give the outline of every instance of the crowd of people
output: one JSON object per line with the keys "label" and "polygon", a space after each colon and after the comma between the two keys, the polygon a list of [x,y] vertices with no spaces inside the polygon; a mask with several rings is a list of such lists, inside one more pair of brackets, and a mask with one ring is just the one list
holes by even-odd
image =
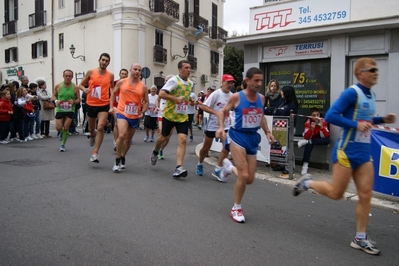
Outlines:
{"label": "crowd of people", "polygon": [[[234,203],[229,215],[235,222],[244,223],[245,219],[241,205],[246,187],[254,182],[257,165],[256,157],[260,138],[257,130],[262,129],[271,144],[275,141],[264,115],[286,116],[297,113],[299,104],[293,86],[284,86],[281,90],[277,80],[269,80],[265,96],[260,91],[265,78],[261,69],[253,67],[249,69],[242,84],[235,94],[231,91],[236,82],[231,74],[223,74],[221,87],[216,90],[208,88],[206,95],[202,90],[197,96],[193,90],[193,82],[189,79],[192,65],[184,59],[177,64],[178,74],[166,76],[164,85],[160,90],[155,86],[148,88],[141,80],[141,66],[137,63],[132,64],[129,70],[123,68],[119,74],[120,79],[114,82],[114,75],[106,69],[111,61],[110,54],[102,53],[98,61],[99,66],[87,71],[79,85],[72,83],[73,72],[67,68],[63,73],[63,81],[55,86],[53,95],[42,79],[30,84],[27,77],[21,77],[21,84],[15,81],[1,86],[0,105],[0,143],[5,144],[12,141],[25,142],[37,138],[49,138],[49,125],[51,120],[55,119],[56,130],[60,132],[61,144],[59,151],[65,152],[70,127],[81,99],[79,89],[85,96],[85,113],[87,117],[89,145],[94,148],[90,158],[90,162],[99,163],[99,153],[104,137],[104,129],[109,123],[110,115],[114,120],[115,161],[111,170],[116,173],[126,168],[126,158],[133,137],[143,119],[146,132],[144,142],[154,142],[154,147],[150,156],[151,165],[164,158],[163,152],[175,130],[177,137],[176,166],[172,174],[174,178],[186,177],[189,171],[183,166],[187,141],[193,141],[193,125],[205,130],[195,174],[199,176],[204,174],[203,160],[208,153],[215,138],[220,139],[223,147],[212,175],[222,182],[226,181],[228,175],[233,174],[237,177],[234,186]],[[375,95],[370,88],[377,83],[378,69],[375,60],[361,57],[354,65],[354,73],[359,83],[345,90],[328,111],[324,120],[318,109],[312,109],[304,125],[303,140],[298,141],[298,147],[304,147],[302,176],[294,188],[293,195],[297,196],[308,189],[312,189],[332,199],[341,199],[352,176],[357,188],[359,200],[356,206],[356,234],[350,246],[370,254],[380,254],[379,250],[369,238],[366,232],[369,214],[374,171],[370,151],[370,128],[375,124],[395,122],[396,115],[375,116]],[[331,181],[316,181],[307,173],[310,156],[314,145],[329,145],[328,122],[341,127],[341,134],[333,149],[332,160],[333,165]],[[210,114],[204,125],[204,112]],[[234,165],[227,157],[231,153]]]}

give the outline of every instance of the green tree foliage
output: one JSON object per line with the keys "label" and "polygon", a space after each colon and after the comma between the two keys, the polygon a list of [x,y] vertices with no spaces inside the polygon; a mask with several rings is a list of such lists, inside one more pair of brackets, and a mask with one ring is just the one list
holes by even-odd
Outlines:
{"label": "green tree foliage", "polygon": [[232,75],[236,80],[237,81],[235,85],[236,86],[242,85],[241,84],[243,79],[242,77],[242,73],[244,70],[244,51],[240,49],[230,45],[226,45],[224,49],[224,66],[223,73],[227,73]]}

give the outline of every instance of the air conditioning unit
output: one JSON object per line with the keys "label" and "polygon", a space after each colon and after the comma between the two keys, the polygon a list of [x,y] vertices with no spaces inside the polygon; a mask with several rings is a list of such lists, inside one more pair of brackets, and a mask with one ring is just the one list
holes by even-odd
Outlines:
{"label": "air conditioning unit", "polygon": [[209,76],[204,74],[204,75],[201,76],[201,79],[202,83],[208,83],[209,81]]}

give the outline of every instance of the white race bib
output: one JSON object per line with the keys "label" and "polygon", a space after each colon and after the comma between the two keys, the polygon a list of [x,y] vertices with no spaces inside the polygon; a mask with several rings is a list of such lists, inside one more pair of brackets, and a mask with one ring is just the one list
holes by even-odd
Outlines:
{"label": "white race bib", "polygon": [[182,102],[178,104],[176,102],[175,107],[175,112],[179,114],[187,114],[188,112],[188,101],[184,101],[186,102]]}
{"label": "white race bib", "polygon": [[139,110],[138,109],[138,105],[137,105],[133,102],[126,102],[125,104],[124,113],[128,115],[138,115]]}
{"label": "white race bib", "polygon": [[60,110],[65,111],[72,111],[72,104],[71,104],[67,101],[63,101],[65,102],[61,102],[59,106]]}
{"label": "white race bib", "polygon": [[256,128],[260,126],[261,121],[263,118],[263,112],[262,108],[244,108],[242,111],[242,128]]}
{"label": "white race bib", "polygon": [[101,99],[101,86],[95,86],[97,87],[93,87],[91,90],[91,96],[94,98]]}

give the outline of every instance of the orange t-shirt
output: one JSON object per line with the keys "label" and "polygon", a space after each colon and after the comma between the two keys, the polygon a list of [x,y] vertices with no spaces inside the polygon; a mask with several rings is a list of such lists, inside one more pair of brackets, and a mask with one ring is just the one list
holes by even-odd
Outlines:
{"label": "orange t-shirt", "polygon": [[142,101],[144,97],[143,88],[143,84],[141,81],[135,86],[131,86],[129,83],[129,78],[126,78],[121,85],[119,91],[119,99],[118,103],[117,112],[123,115],[127,118],[131,119],[135,119],[139,118],[142,105]]}
{"label": "orange t-shirt", "polygon": [[86,103],[90,106],[104,106],[109,105],[110,101],[110,85],[112,81],[111,80],[111,74],[108,70],[104,75],[100,75],[97,68],[93,69],[89,82],[89,87],[90,91],[87,95]]}

